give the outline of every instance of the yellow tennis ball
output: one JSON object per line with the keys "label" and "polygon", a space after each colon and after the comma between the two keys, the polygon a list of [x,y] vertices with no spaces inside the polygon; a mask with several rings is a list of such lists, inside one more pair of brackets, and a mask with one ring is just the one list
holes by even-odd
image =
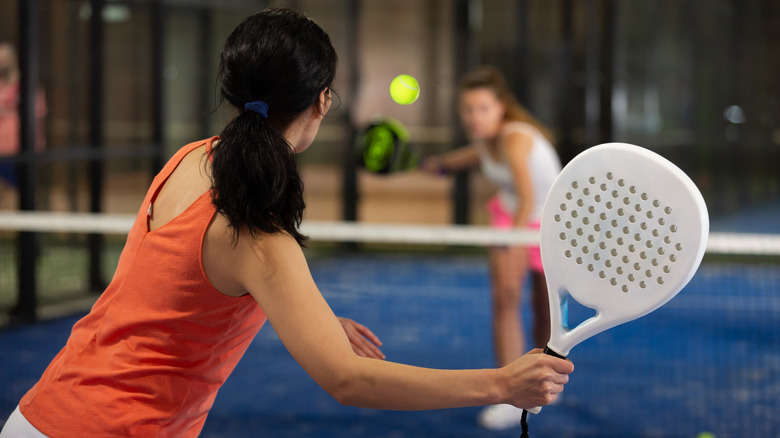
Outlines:
{"label": "yellow tennis ball", "polygon": [[419,82],[412,76],[403,74],[394,78],[390,85],[390,94],[392,98],[397,104],[408,105],[414,102],[418,99],[420,92]]}
{"label": "yellow tennis ball", "polygon": [[697,438],[716,438],[714,434],[710,432],[702,432],[697,435]]}

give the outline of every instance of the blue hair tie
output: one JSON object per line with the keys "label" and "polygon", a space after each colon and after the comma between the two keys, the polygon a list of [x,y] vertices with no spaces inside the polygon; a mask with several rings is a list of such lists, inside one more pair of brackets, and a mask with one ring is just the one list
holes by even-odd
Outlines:
{"label": "blue hair tie", "polygon": [[268,118],[268,106],[265,102],[257,100],[259,101],[248,102],[244,106],[245,111],[253,111],[259,114],[265,118]]}

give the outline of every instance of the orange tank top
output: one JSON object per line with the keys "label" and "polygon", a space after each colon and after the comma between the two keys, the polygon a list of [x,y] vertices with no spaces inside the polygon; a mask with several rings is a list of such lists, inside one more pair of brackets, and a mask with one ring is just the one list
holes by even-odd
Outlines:
{"label": "orange tank top", "polygon": [[166,165],[152,183],[128,237],[112,281],[87,315],[75,324],[66,345],[48,366],[40,380],[20,401],[21,412],[38,430],[51,437],[196,437],[201,430],[217,393],[267,318],[251,296],[229,297],[216,290],[206,277],[201,256],[204,236],[216,212],[209,192],[204,193],[180,215],[153,231],[149,231],[147,214],[162,186],[186,154],[205,144],[209,149],[216,137],[184,146]]}

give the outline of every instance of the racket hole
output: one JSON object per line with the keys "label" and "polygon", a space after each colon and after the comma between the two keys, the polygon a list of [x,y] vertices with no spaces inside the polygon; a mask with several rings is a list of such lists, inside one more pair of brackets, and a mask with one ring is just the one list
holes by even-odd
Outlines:
{"label": "racket hole", "polygon": [[594,267],[592,264],[588,264],[587,267],[588,271],[593,272],[595,268]]}
{"label": "racket hole", "polygon": [[592,176],[588,178],[590,179],[588,180],[590,184],[594,184],[596,180],[595,177]]}
{"label": "racket hole", "polygon": [[583,262],[581,257],[577,257],[576,259],[576,263],[579,265],[583,264],[581,263]]}
{"label": "racket hole", "polygon": [[557,213],[554,217],[555,222],[560,222],[561,220],[561,216],[558,214]]}
{"label": "racket hole", "polygon": [[635,281],[635,276],[632,274],[628,274],[628,277],[627,275],[628,280],[632,282]]}
{"label": "racket hole", "polygon": [[566,258],[570,258],[572,255],[571,251],[570,250],[566,250],[565,249],[564,254]]}
{"label": "racket hole", "polygon": [[611,193],[612,197],[614,198],[618,198],[618,194],[617,190],[613,190]]}
{"label": "racket hole", "polygon": [[667,265],[666,264],[663,268],[663,272],[668,273],[670,273],[671,270],[669,266]]}
{"label": "racket hole", "polygon": [[559,235],[560,240],[566,240],[566,234],[563,232],[562,231]]}
{"label": "racket hole", "polygon": [[652,219],[653,218],[653,214],[652,211],[648,211],[646,215],[648,219]]}
{"label": "racket hole", "polygon": [[639,285],[641,289],[645,289],[646,287],[646,285],[645,281],[641,281],[640,280]]}
{"label": "racket hole", "polygon": [[572,225],[570,221],[566,221],[564,225],[567,229],[571,229]]}
{"label": "racket hole", "polygon": [[565,197],[567,200],[571,200],[573,197],[573,196],[571,192],[567,192],[565,195]]}
{"label": "racket hole", "polygon": [[601,202],[601,196],[598,194],[597,194],[594,196],[594,200],[597,202]]}
{"label": "racket hole", "polygon": [[[629,261],[629,260],[628,256],[625,256],[625,254],[622,258],[623,263],[628,263]],[[622,269],[621,270],[622,272]]]}
{"label": "racket hole", "polygon": [[636,192],[636,187],[632,185],[632,186],[629,187],[629,191],[631,194],[635,194]]}
{"label": "racket hole", "polygon": [[596,223],[595,225],[594,223],[594,230],[597,231],[601,231],[601,228],[600,224]]}
{"label": "racket hole", "polygon": [[594,260],[599,261],[601,258],[599,253],[595,253],[593,256]]}
{"label": "racket hole", "polygon": [[674,233],[675,231],[676,233],[678,229],[676,225],[671,225],[670,227],[670,231]]}
{"label": "racket hole", "polygon": [[589,235],[588,238],[588,240],[590,243],[594,243],[595,241],[595,237],[593,235]]}
{"label": "racket hole", "polygon": [[630,223],[635,223],[636,219],[634,215],[630,215],[629,218],[628,217]]}
{"label": "racket hole", "polygon": [[574,209],[571,213],[571,215],[573,218],[577,218],[578,216],[578,212],[575,210]]}
{"label": "racket hole", "polygon": [[635,241],[639,242],[641,239],[641,235],[638,233],[637,232],[634,236]]}
{"label": "racket hole", "polygon": [[605,272],[604,271],[600,271],[598,274],[600,278],[604,279],[606,276]]}
{"label": "racket hole", "polygon": [[606,177],[608,180],[612,180],[613,178],[613,174],[612,172],[608,172],[606,175]]}
{"label": "racket hole", "polygon": [[590,189],[586,187],[586,188],[583,189],[583,194],[585,195],[589,195],[590,193]]}
{"label": "racket hole", "polygon": [[675,244],[675,248],[677,251],[681,251],[682,249],[682,245],[680,243],[676,243],[678,244]]}
{"label": "racket hole", "polygon": [[639,271],[641,268],[639,263],[637,262],[636,264],[635,262],[633,266],[635,270]]}
{"label": "racket hole", "polygon": [[665,226],[666,220],[665,222],[664,218],[659,218],[658,220],[658,224],[663,226],[664,224]]}
{"label": "racket hole", "polygon": [[614,218],[611,222],[611,226],[613,227],[617,227],[618,225],[618,221],[615,219]]}
{"label": "racket hole", "polygon": [[595,213],[595,208],[593,206],[589,206],[588,208],[588,212],[592,214]]}
{"label": "racket hole", "polygon": [[625,184],[623,179],[618,179],[617,184],[619,185],[617,186],[623,187]]}
{"label": "racket hole", "polygon": [[658,260],[655,257],[651,262],[652,266],[658,266],[659,264]]}
{"label": "racket hole", "polygon": [[624,197],[623,200],[623,202],[625,205],[629,205],[630,203],[630,199],[628,197]]}
{"label": "racket hole", "polygon": [[609,268],[612,267],[612,262],[610,260],[606,260],[605,262],[605,266]]}
{"label": "racket hole", "polygon": [[588,225],[590,221],[588,217],[583,217],[583,223],[584,225]]}
{"label": "racket hole", "polygon": [[619,245],[623,245],[624,243],[624,241],[622,237],[618,237],[616,240],[617,244]]}
{"label": "racket hole", "polygon": [[585,246],[582,248],[582,252],[585,254],[588,254],[589,252],[589,247]]}
{"label": "racket hole", "polygon": [[582,228],[577,228],[576,233],[578,236],[582,236],[583,234],[583,232]]}
{"label": "racket hole", "polygon": [[629,228],[626,226],[624,226],[622,230],[624,234],[628,234],[629,232]]}
{"label": "racket hole", "polygon": [[603,250],[604,249],[606,249],[606,245],[605,242],[600,242],[599,244],[599,248]]}
{"label": "racket hole", "polygon": [[573,181],[571,184],[572,188],[577,189],[579,185],[578,185],[577,181]]}
{"label": "racket hole", "polygon": [[642,211],[641,205],[640,204],[636,204],[634,208],[635,210],[635,211],[639,212]]}
{"label": "racket hole", "polygon": [[570,242],[570,245],[573,247],[577,247],[578,245],[577,241],[574,239],[573,238]]}
{"label": "racket hole", "polygon": [[664,281],[662,277],[658,277],[657,280],[658,284],[660,285],[664,284]]}
{"label": "racket hole", "polygon": [[647,193],[642,193],[640,196],[640,197],[643,201],[647,201],[648,200],[648,196]]}
{"label": "racket hole", "polygon": [[613,248],[612,250],[611,248],[610,254],[614,257],[618,255],[617,252],[617,250]]}
{"label": "racket hole", "polygon": [[602,212],[601,214],[600,212],[599,218],[602,220],[606,220],[606,214]]}
{"label": "racket hole", "polygon": [[640,228],[643,230],[647,230],[647,226],[646,222],[642,222],[640,225]]}
{"label": "racket hole", "polygon": [[611,202],[609,201],[607,201],[605,205],[607,209],[612,209],[613,206]]}
{"label": "racket hole", "polygon": [[629,253],[630,252],[632,253],[635,252],[635,246],[632,244],[628,246]]}
{"label": "racket hole", "polygon": [[621,288],[624,293],[627,293],[628,291],[628,287],[627,285],[623,285],[622,288]]}
{"label": "racket hole", "polygon": [[649,239],[645,244],[647,248],[652,248],[653,246],[651,241]]}
{"label": "racket hole", "polygon": [[613,276],[610,280],[610,284],[614,286],[615,285],[617,285],[617,281]]}
{"label": "racket hole", "polygon": [[584,206],[584,201],[582,199],[578,199],[576,203],[580,207]]}
{"label": "racket hole", "polygon": [[666,244],[670,244],[671,242],[671,240],[669,236],[665,236],[663,239],[664,243]]}
{"label": "racket hole", "polygon": [[640,251],[640,258],[643,259],[643,260],[647,258],[646,252],[642,251],[641,253]]}
{"label": "racket hole", "polygon": [[676,255],[672,254],[669,258],[671,262],[676,262],[677,260],[677,259]]}
{"label": "racket hole", "polygon": [[605,236],[608,238],[612,238],[612,234],[611,230],[607,230],[605,233]]}
{"label": "racket hole", "polygon": [[600,185],[600,189],[603,191],[606,191],[607,189],[607,185],[603,183]]}
{"label": "racket hole", "polygon": [[660,206],[660,202],[657,200],[653,200],[652,204],[654,208],[655,206],[656,208]]}
{"label": "racket hole", "polygon": [[560,210],[562,211],[566,211],[567,209],[566,205],[565,203],[561,203],[560,206]]}
{"label": "racket hole", "polygon": [[624,210],[621,208],[620,207],[617,211],[618,216],[624,216]]}
{"label": "racket hole", "polygon": [[665,252],[663,248],[664,247],[659,247],[657,252],[658,252],[659,255],[663,255]]}
{"label": "racket hole", "polygon": [[653,237],[659,237],[659,231],[657,229],[653,229],[651,233]]}
{"label": "racket hole", "polygon": [[664,208],[664,212],[667,214],[671,214],[672,210],[671,208],[667,206],[667,207]]}
{"label": "racket hole", "polygon": [[645,273],[645,275],[647,278],[651,278],[652,276],[652,272],[651,270],[647,270]]}

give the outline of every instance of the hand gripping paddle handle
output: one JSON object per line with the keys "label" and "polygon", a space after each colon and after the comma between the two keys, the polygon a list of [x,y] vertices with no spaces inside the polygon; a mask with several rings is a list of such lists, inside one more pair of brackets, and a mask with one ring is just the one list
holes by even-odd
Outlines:
{"label": "hand gripping paddle handle", "polygon": [[[566,359],[566,357],[559,354],[553,350],[548,346],[546,346],[543,352],[545,354],[562,359]],[[541,411],[542,407],[536,407],[534,408],[528,409],[527,411],[534,414],[538,414]]]}

